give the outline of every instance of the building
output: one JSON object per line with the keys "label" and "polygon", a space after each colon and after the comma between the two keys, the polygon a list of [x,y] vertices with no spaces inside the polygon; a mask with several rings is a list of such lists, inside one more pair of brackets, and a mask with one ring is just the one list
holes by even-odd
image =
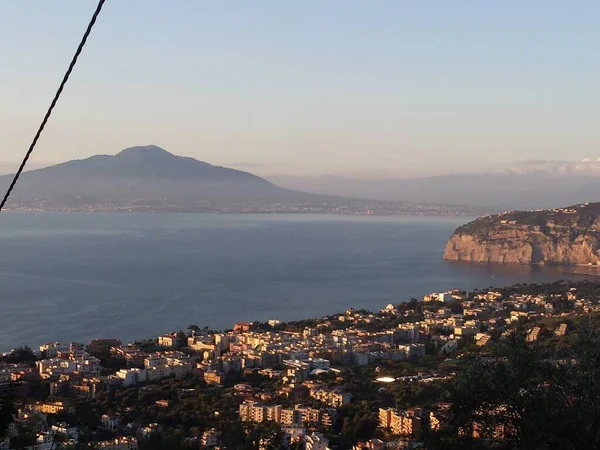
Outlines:
{"label": "building", "polygon": [[218,445],[219,437],[219,433],[216,429],[212,428],[211,429],[207,429],[203,434],[201,440],[201,445],[204,447],[214,447]]}
{"label": "building", "polygon": [[284,425],[291,426],[293,425],[302,423],[301,420],[298,420],[298,416],[295,409],[282,409],[281,416],[281,424]]}
{"label": "building", "polygon": [[192,372],[193,368],[190,358],[179,352],[166,352],[165,354],[157,352],[144,359],[144,365],[146,372],[146,380],[151,381],[161,379],[174,375],[178,378],[180,378],[187,374]]}
{"label": "building", "polygon": [[243,332],[247,332],[250,330],[251,326],[251,324],[247,322],[241,322],[234,324],[234,326],[233,331],[239,333]]}
{"label": "building", "polygon": [[38,450],[53,450],[54,434],[50,432],[46,431],[47,432],[43,432],[37,433],[36,440],[36,444],[27,448],[27,449]]}
{"label": "building", "polygon": [[[254,408],[261,406],[257,402],[249,401],[245,401],[244,403],[240,404],[239,409],[239,417],[242,422],[255,422],[256,413],[254,413]],[[262,410],[261,413],[262,415]]]}
{"label": "building", "polygon": [[73,373],[77,371],[77,365],[75,361],[55,357],[55,358],[36,361],[36,367],[40,375],[52,375],[69,374]]}
{"label": "building", "polygon": [[[222,366],[223,372],[228,373],[232,372],[237,373],[243,370],[243,361],[241,357],[229,356],[222,359]],[[269,369],[264,369],[267,370]]]}
{"label": "building", "polygon": [[114,430],[119,427],[121,426],[121,419],[118,415],[114,415],[104,414],[101,418],[101,422],[103,427],[107,429]]}
{"label": "building", "polygon": [[305,437],[305,450],[328,450],[329,441],[322,433],[313,432]]}
{"label": "building", "polygon": [[563,336],[566,335],[567,329],[567,324],[565,323],[561,323],[555,331],[555,335],[559,336]]}
{"label": "building", "polygon": [[262,405],[253,401],[246,401],[239,407],[240,417],[241,421],[251,422],[274,421],[284,426],[288,426],[292,427],[307,424],[311,426],[318,426],[330,428],[334,425],[337,419],[337,411],[334,409],[321,409],[306,407],[301,405],[297,405],[293,408],[282,409],[281,405]]}
{"label": "building", "polygon": [[329,360],[321,358],[312,358],[308,360],[309,365],[311,370],[319,369],[324,370],[329,370],[330,366],[331,365]]}
{"label": "building", "polygon": [[87,346],[87,351],[91,354],[106,354],[110,353],[112,347],[119,347],[123,344],[120,339],[94,339],[89,342]]}
{"label": "building", "polygon": [[423,297],[423,301],[427,303],[428,302],[433,302],[450,303],[456,300],[453,295],[456,295],[451,292],[445,292],[443,293],[434,293],[427,295]]}
{"label": "building", "polygon": [[146,352],[142,351],[140,347],[135,345],[126,345],[128,346],[112,347],[111,349],[111,353],[118,358],[124,359],[127,363],[128,367],[137,366],[142,366],[144,362],[144,359],[149,356]]}
{"label": "building", "polygon": [[457,336],[472,336],[476,335],[479,331],[479,327],[475,325],[471,324],[470,325],[464,324],[466,325],[458,326],[454,327],[454,334]]}
{"label": "building", "polygon": [[333,407],[340,407],[350,403],[352,397],[350,393],[342,392],[321,388],[318,388],[310,390],[310,395],[311,397],[329,405]]}
{"label": "building", "polygon": [[257,402],[251,401],[246,401],[239,406],[239,412],[240,420],[244,422],[256,422],[258,423],[266,421],[271,421],[281,423],[282,413],[282,405],[263,405]]}
{"label": "building", "polygon": [[209,385],[222,385],[225,378],[225,374],[221,372],[215,371],[208,371],[204,373],[204,381]]}
{"label": "building", "polygon": [[130,437],[121,437],[113,440],[103,441],[99,442],[95,444],[96,448],[103,450],[138,450],[138,444],[137,439]]}
{"label": "building", "polygon": [[303,442],[306,434],[306,429],[302,426],[295,426],[282,426],[281,429],[284,435],[284,447],[289,448],[291,444]]}
{"label": "building", "polygon": [[77,427],[73,427],[68,425],[68,423],[60,422],[52,425],[51,429],[53,433],[59,433],[65,436],[69,439],[77,440],[79,433]]}
{"label": "building", "polygon": [[219,357],[224,349],[222,346],[223,340],[219,338],[219,343],[217,343],[211,338],[207,336],[192,336],[187,339],[188,347],[195,351],[200,352],[208,352],[213,357]]}
{"label": "building", "polygon": [[122,369],[118,371],[115,375],[117,378],[123,380],[123,386],[129,386],[134,385],[147,380],[146,371],[145,369],[133,368],[128,369]]}
{"label": "building", "polygon": [[304,407],[301,405],[295,405],[295,409],[288,409],[282,410],[281,419],[281,423],[284,425],[298,425],[303,424],[318,425],[320,417],[320,411],[319,409]]}
{"label": "building", "polygon": [[163,368],[167,367],[167,358],[163,356],[158,352],[151,355],[144,359],[144,366],[146,369],[151,368]]}
{"label": "building", "polygon": [[431,411],[429,414],[430,429],[436,432],[441,430],[442,428],[442,421],[438,414],[436,414],[436,412]]}
{"label": "building", "polygon": [[58,354],[58,352],[68,352],[70,347],[69,345],[63,345],[58,342],[48,343],[44,344],[39,347],[40,352],[44,354],[46,358],[55,358]]}
{"label": "building", "polygon": [[381,428],[390,429],[392,433],[396,435],[410,436],[419,432],[421,428],[421,421],[420,414],[423,412],[419,409],[412,409],[408,411],[399,411],[393,408],[380,408],[379,413],[379,427]]}
{"label": "building", "polygon": [[103,390],[103,385],[102,381],[98,378],[85,378],[80,381],[70,383],[68,390],[70,397],[95,399],[97,393]]}
{"label": "building", "polygon": [[405,323],[399,324],[397,330],[394,330],[394,342],[403,341],[407,341],[418,342],[420,339],[420,321],[415,323]]}
{"label": "building", "polygon": [[281,421],[281,414],[282,406],[280,405],[274,405],[272,406],[266,406],[264,411],[264,420],[266,421],[270,421],[280,423]]}
{"label": "building", "polygon": [[391,428],[391,421],[392,415],[395,411],[395,409],[391,408],[380,408],[379,411],[379,427],[384,429]]}
{"label": "building", "polygon": [[171,348],[178,348],[185,345],[185,339],[181,338],[178,332],[172,332],[158,337],[158,345]]}
{"label": "building", "polygon": [[32,405],[32,409],[40,412],[44,414],[57,414],[63,412],[73,412],[73,408],[69,405],[65,403],[60,401],[54,402],[39,402]]}
{"label": "building", "polygon": [[412,344],[398,345],[398,350],[403,351],[406,356],[406,358],[411,359],[419,359],[425,356],[426,349],[424,344],[410,343]]}
{"label": "building", "polygon": [[330,408],[325,410],[321,410],[320,415],[319,422],[320,426],[328,428],[333,428],[337,420],[337,410]]}
{"label": "building", "polygon": [[485,333],[478,333],[475,337],[477,346],[486,346],[492,337],[489,334]]}
{"label": "building", "polygon": [[537,341],[541,328],[536,326],[532,329],[531,329],[526,338],[526,339],[528,342],[532,342]]}

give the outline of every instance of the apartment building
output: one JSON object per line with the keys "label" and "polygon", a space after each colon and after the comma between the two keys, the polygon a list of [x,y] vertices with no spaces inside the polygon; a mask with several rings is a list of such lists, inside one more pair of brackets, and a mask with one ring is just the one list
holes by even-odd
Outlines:
{"label": "apartment building", "polygon": [[145,382],[147,379],[146,369],[133,368],[128,369],[122,369],[115,373],[115,377],[122,380],[123,386],[129,386],[134,385],[141,382]]}
{"label": "apartment building", "polygon": [[263,405],[257,402],[251,401],[246,401],[239,406],[239,412],[240,420],[244,422],[254,422],[273,421],[281,424],[282,410],[282,405]]}
{"label": "apartment building", "polygon": [[412,409],[408,411],[399,411],[393,408],[380,408],[379,413],[379,427],[389,429],[393,432],[391,433],[398,435],[410,436],[419,432],[421,428],[421,421],[420,414],[423,412],[419,409]]}
{"label": "apartment building", "polygon": [[329,405],[333,407],[340,407],[349,403],[350,403],[352,397],[350,393],[336,391],[323,388],[310,389],[310,395],[311,397]]}

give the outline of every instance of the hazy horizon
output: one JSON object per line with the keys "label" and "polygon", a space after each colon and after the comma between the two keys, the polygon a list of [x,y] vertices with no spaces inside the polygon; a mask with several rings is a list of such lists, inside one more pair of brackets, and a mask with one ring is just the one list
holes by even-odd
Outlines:
{"label": "hazy horizon", "polygon": [[[302,193],[326,195],[375,201],[429,205],[452,205],[469,208],[484,208],[486,212],[514,209],[527,209],[550,208],[597,201],[594,195],[600,184],[600,160],[596,158],[587,158],[581,161],[523,161],[512,165],[498,166],[489,171],[410,178],[388,177],[381,173],[349,174],[327,174],[310,176],[294,175],[261,174],[259,168],[252,165],[233,167],[261,176],[277,186],[295,191],[301,195],[294,201],[301,201]],[[189,158],[182,159],[171,157],[168,170],[163,159],[159,156],[160,164],[154,158],[141,158],[141,154],[156,155],[156,145],[129,147],[126,152],[136,151],[138,162],[122,171],[127,158],[104,175],[117,178],[96,180],[100,182],[84,195],[94,196],[106,191],[107,184],[116,189],[109,197],[116,199],[132,189],[128,183],[140,176],[137,195],[141,198],[154,196],[161,177],[178,173],[186,179],[189,169]],[[51,195],[50,184],[54,186],[54,195],[58,195],[66,186],[78,184],[79,171],[83,166],[75,165],[80,168],[61,173],[62,164],[40,173],[32,179],[23,181],[23,189],[36,199],[44,191],[44,197]],[[161,195],[180,197],[191,188],[181,179],[175,187],[166,185],[158,188]],[[200,197],[196,195],[199,189],[204,192],[206,201],[209,187],[194,184],[191,190],[194,194],[188,200],[198,201]],[[248,196],[250,187],[230,186],[230,194]],[[105,170],[95,164],[93,158],[85,163],[92,170]],[[274,192],[263,192],[258,199],[264,202],[271,198]],[[141,183],[150,173],[151,182],[144,189]],[[205,174],[196,173],[195,183],[201,183]],[[93,186],[92,179],[88,177],[85,185]],[[125,181],[120,190],[115,187]],[[77,193],[84,194],[85,189],[81,188]],[[31,166],[29,170],[34,170],[39,167]],[[66,179],[75,176],[70,182]]]}
{"label": "hazy horizon", "polygon": [[[587,157],[580,160],[528,160],[507,162],[503,164],[484,166],[474,169],[465,168],[458,171],[442,171],[423,174],[415,173],[397,174],[384,170],[365,169],[361,171],[333,172],[317,172],[309,174],[296,174],[288,171],[274,172],[265,169],[260,164],[244,163],[237,163],[225,164],[224,166],[253,173],[264,178],[285,179],[303,179],[307,180],[331,177],[332,178],[366,180],[405,180],[421,178],[451,176],[478,173],[528,175],[534,174],[541,175],[571,175],[595,177],[600,176],[600,158]],[[36,170],[70,161],[70,160],[38,161],[27,165],[26,171]],[[0,175],[14,173],[21,161],[0,161]],[[125,148],[74,158],[72,159],[79,160],[98,155],[115,155]],[[209,160],[186,154],[177,154],[167,148],[163,149],[178,156],[189,157],[215,165],[222,165]],[[154,144],[136,145],[127,146],[127,148]]]}

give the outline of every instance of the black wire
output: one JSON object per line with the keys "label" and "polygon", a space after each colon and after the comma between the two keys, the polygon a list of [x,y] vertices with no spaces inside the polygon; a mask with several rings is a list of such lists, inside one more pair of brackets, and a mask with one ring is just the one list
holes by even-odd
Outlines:
{"label": "black wire", "polygon": [[57,91],[29,148],[20,166],[2,200],[0,204],[0,210],[1,212],[9,198],[37,143],[65,86],[89,36],[98,16],[106,0],[99,0],[97,7],[90,21],[79,45]]}

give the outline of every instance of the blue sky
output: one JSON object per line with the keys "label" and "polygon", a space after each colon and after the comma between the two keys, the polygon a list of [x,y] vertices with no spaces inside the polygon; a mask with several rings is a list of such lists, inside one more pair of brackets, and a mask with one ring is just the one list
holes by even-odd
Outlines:
{"label": "blue sky", "polygon": [[[372,176],[409,176],[477,170],[524,160],[572,160],[600,156],[600,87],[600,61],[598,57],[600,2],[516,1],[493,2],[306,0],[299,2],[269,1],[109,0],[32,162],[39,164],[114,152],[132,145],[155,143],[174,153],[264,174],[368,174]],[[0,8],[0,164],[13,165],[25,151],[96,4],[86,0],[63,0],[56,2],[2,0]]]}

